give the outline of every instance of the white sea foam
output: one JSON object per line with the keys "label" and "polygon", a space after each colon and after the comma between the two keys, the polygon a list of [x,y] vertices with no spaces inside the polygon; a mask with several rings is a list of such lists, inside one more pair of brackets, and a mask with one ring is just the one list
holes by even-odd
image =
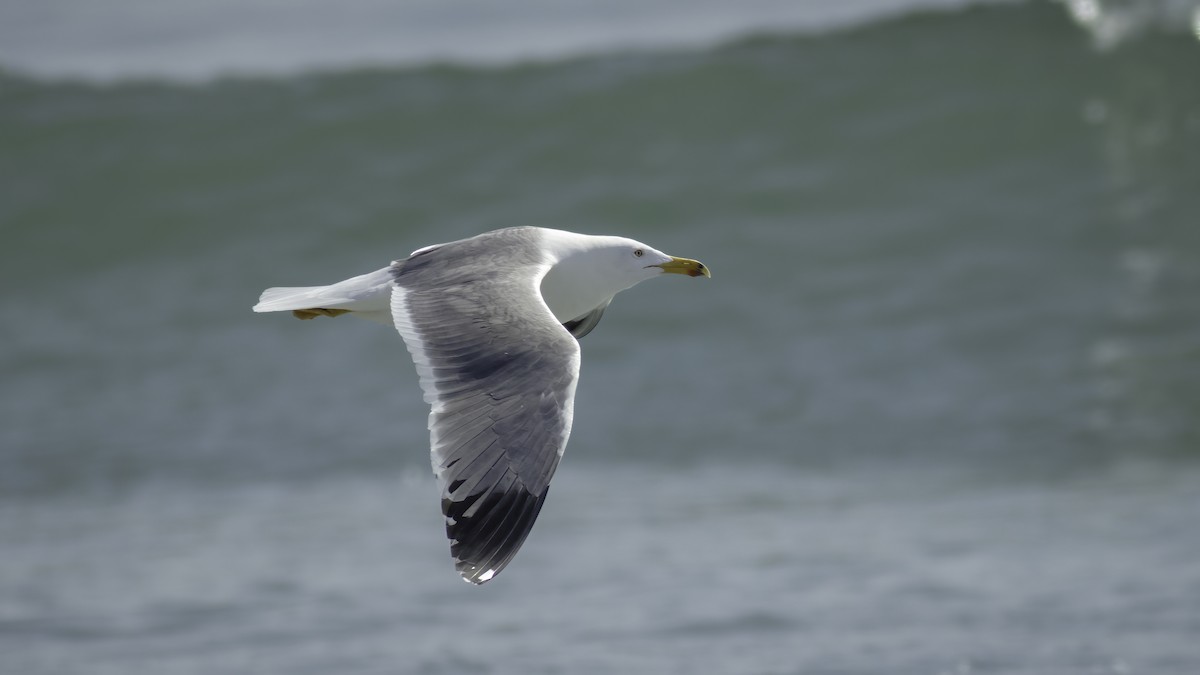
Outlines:
{"label": "white sea foam", "polygon": [[1072,18],[1082,27],[1090,33],[1099,48],[1108,49],[1149,30],[1192,31],[1200,40],[1200,0],[1060,0],[1068,9]]}

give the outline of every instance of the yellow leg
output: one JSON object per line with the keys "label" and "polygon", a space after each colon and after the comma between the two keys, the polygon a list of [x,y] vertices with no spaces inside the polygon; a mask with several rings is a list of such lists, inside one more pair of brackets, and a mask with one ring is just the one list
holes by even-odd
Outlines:
{"label": "yellow leg", "polygon": [[303,309],[293,310],[293,314],[297,319],[306,320],[310,320],[319,316],[335,317],[350,312],[350,310],[342,309],[313,308],[309,309]]}

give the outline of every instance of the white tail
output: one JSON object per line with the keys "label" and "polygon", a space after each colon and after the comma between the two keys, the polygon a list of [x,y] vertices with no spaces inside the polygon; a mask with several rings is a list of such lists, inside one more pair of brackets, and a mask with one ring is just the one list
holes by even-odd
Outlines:
{"label": "white tail", "polygon": [[292,287],[275,287],[267,289],[261,294],[259,301],[252,309],[256,312],[266,312],[323,309],[337,309],[353,312],[363,317],[391,325],[390,302],[392,283],[389,267],[326,286]]}
{"label": "white tail", "polygon": [[331,307],[348,302],[350,298],[340,295],[330,294],[330,286],[314,286],[310,287],[277,287],[266,289],[262,294],[257,305],[252,308],[254,312],[266,312],[313,308],[318,307]]}

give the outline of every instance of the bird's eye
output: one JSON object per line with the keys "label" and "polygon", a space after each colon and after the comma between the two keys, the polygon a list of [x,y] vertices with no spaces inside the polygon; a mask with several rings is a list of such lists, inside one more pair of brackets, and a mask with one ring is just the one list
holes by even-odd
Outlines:
{"label": "bird's eye", "polygon": [[636,257],[641,257],[645,254],[644,253],[643,249],[637,248],[639,249],[634,249],[633,254]]}

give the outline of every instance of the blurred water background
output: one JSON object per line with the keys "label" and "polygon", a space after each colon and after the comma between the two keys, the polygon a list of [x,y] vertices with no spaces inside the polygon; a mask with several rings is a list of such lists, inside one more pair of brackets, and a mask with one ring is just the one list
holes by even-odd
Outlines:
{"label": "blurred water background", "polygon": [[[738,14],[712,3],[510,4],[502,11],[412,3],[406,20],[364,0],[344,14],[263,2],[193,5],[184,18],[124,0],[104,12],[67,0],[0,8],[0,422],[0,673],[419,673],[1200,673],[1200,16],[1194,3],[751,2]],[[265,286],[328,283],[376,268],[419,247],[517,223],[630,236],[712,267],[713,280],[656,280],[621,296],[586,340],[573,439],[537,527],[512,565],[492,584],[470,588],[452,571],[429,467],[425,408],[403,343],[387,328],[347,318],[306,322],[248,311]]]}

